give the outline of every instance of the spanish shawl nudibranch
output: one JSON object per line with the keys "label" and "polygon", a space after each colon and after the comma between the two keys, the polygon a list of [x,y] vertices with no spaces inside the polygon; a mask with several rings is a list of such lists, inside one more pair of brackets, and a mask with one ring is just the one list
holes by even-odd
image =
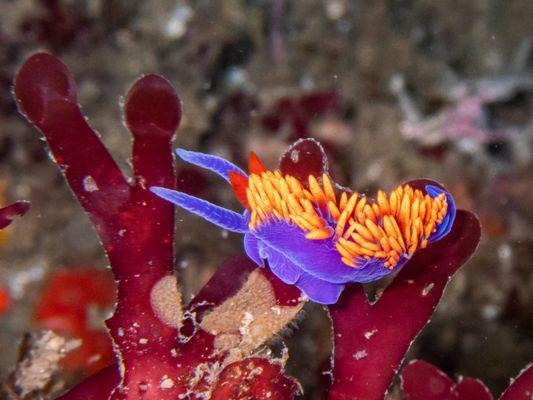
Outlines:
{"label": "spanish shawl nudibranch", "polygon": [[241,215],[184,193],[160,187],[149,189],[155,194],[227,230],[244,234],[244,248],[249,257],[261,268],[266,261],[275,275],[285,283],[295,285],[313,301],[323,304],[335,304],[347,283],[356,282],[365,283],[377,280],[401,268],[417,250],[444,237],[451,229],[455,215],[455,205],[451,195],[439,187],[427,184],[424,192],[407,185],[400,186],[388,195],[379,190],[376,201],[371,201],[364,195],[337,190],[326,173],[321,177],[309,176],[307,182],[303,182],[290,175],[284,175],[278,170],[268,172],[255,154],[250,153],[249,176],[236,166],[220,157],[178,149],[176,154],[185,161],[215,172],[230,182],[237,197],[246,209]]}

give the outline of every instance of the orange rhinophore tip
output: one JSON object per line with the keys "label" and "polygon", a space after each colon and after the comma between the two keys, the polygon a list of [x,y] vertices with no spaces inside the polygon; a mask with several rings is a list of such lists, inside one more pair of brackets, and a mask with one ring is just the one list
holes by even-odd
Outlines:
{"label": "orange rhinophore tip", "polygon": [[233,171],[229,171],[228,175],[229,177],[230,183],[234,192],[236,196],[239,201],[245,208],[250,209],[250,206],[248,202],[247,195],[248,182],[248,178],[239,173]]}
{"label": "orange rhinophore tip", "polygon": [[261,175],[262,173],[267,171],[267,170],[257,155],[252,151],[251,150],[249,157],[249,166],[248,164],[250,174],[252,174]]}

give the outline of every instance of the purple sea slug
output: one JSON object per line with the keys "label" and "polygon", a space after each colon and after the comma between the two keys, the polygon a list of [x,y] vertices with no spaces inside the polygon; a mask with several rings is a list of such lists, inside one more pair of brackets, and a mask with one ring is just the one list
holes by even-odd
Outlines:
{"label": "purple sea slug", "polygon": [[153,187],[149,189],[159,196],[229,231],[244,234],[244,247],[248,256],[260,267],[267,265],[283,282],[296,286],[313,301],[322,304],[335,304],[346,285],[352,282],[368,283],[380,279],[403,267],[416,251],[442,238],[451,230],[456,210],[452,196],[442,188],[427,184],[424,190],[415,189],[408,184],[400,186],[389,194],[379,191],[375,201],[366,196],[337,189],[327,173],[320,177],[309,176],[306,182],[289,175],[284,175],[278,170],[268,171],[254,153],[250,154],[249,175],[228,161],[216,156],[178,149],[176,154],[187,162],[213,171],[228,181],[246,210],[241,214],[218,206],[184,193],[161,187]]}

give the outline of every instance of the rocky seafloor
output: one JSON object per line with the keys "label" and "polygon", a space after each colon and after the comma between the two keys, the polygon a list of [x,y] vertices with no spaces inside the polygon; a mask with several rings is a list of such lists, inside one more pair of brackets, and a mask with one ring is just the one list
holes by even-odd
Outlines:
{"label": "rocky seafloor", "polygon": [[[453,193],[459,206],[477,212],[483,227],[482,243],[472,260],[453,278],[433,318],[414,344],[409,355],[432,362],[450,374],[480,377],[496,395],[520,369],[533,359],[533,167],[533,34],[531,27],[533,7],[528,0],[420,1],[392,1],[354,2],[346,0],[309,1],[186,1],[66,0],[62,1],[4,0],[0,2],[0,176],[5,204],[20,198],[32,201],[31,212],[11,226],[1,247],[0,282],[10,292],[11,304],[0,318],[0,374],[4,376],[16,365],[17,348],[25,333],[40,328],[35,313],[50,278],[60,270],[78,268],[105,268],[107,262],[91,225],[49,157],[37,131],[19,115],[11,95],[11,83],[18,68],[31,53],[44,50],[55,53],[68,65],[77,80],[81,107],[123,170],[129,171],[130,136],[121,121],[121,98],[138,76],[150,72],[162,73],[175,87],[183,103],[183,119],[174,145],[221,155],[243,166],[250,150],[256,151],[270,168],[294,138],[311,137],[321,140],[333,161],[333,173],[339,183],[370,194],[420,176],[440,181]],[[178,210],[176,265],[187,299],[201,287],[224,258],[242,252],[240,237],[220,230]],[[297,330],[287,333],[290,356],[287,373],[298,378],[306,390],[303,399],[321,398],[321,370],[328,361],[331,340],[327,315],[319,306],[309,304]],[[178,164],[179,185],[200,196],[237,209],[238,205],[227,187],[213,176]],[[83,371],[64,373],[57,385],[70,386],[81,378]],[[109,309],[93,311],[90,323],[99,327]]]}

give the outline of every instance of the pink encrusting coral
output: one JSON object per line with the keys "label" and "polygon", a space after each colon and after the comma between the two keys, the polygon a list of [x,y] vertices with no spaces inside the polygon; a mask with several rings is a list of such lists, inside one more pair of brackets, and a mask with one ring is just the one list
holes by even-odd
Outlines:
{"label": "pink encrusting coral", "polygon": [[[114,345],[115,363],[101,370],[65,394],[60,399],[227,399],[293,399],[300,389],[297,381],[284,375],[284,358],[276,359],[263,350],[270,339],[276,336],[298,315],[304,304],[302,293],[295,286],[284,283],[268,268],[260,268],[244,255],[223,262],[209,281],[187,306],[183,307],[178,281],[173,273],[174,207],[147,190],[154,185],[176,189],[171,147],[171,140],[181,118],[179,100],[169,82],[157,75],[147,75],[139,79],[129,91],[124,106],[125,121],[133,136],[133,180],[124,176],[85,119],[78,106],[74,80],[64,64],[50,54],[36,54],[23,65],[15,81],[15,94],[20,110],[45,136],[53,157],[82,206],[89,215],[105,248],[118,287],[115,313],[106,323]],[[329,399],[382,399],[410,345],[432,314],[450,277],[466,262],[477,246],[480,230],[476,216],[458,209],[451,231],[443,238],[416,251],[376,303],[369,302],[360,283],[350,283],[338,301],[329,306],[333,329],[334,351]],[[296,178],[321,177],[327,170],[327,161],[320,144],[312,140],[303,140],[294,144],[281,158],[279,170]],[[425,188],[429,184],[441,189],[435,182],[421,180],[408,183],[415,189]]]}

